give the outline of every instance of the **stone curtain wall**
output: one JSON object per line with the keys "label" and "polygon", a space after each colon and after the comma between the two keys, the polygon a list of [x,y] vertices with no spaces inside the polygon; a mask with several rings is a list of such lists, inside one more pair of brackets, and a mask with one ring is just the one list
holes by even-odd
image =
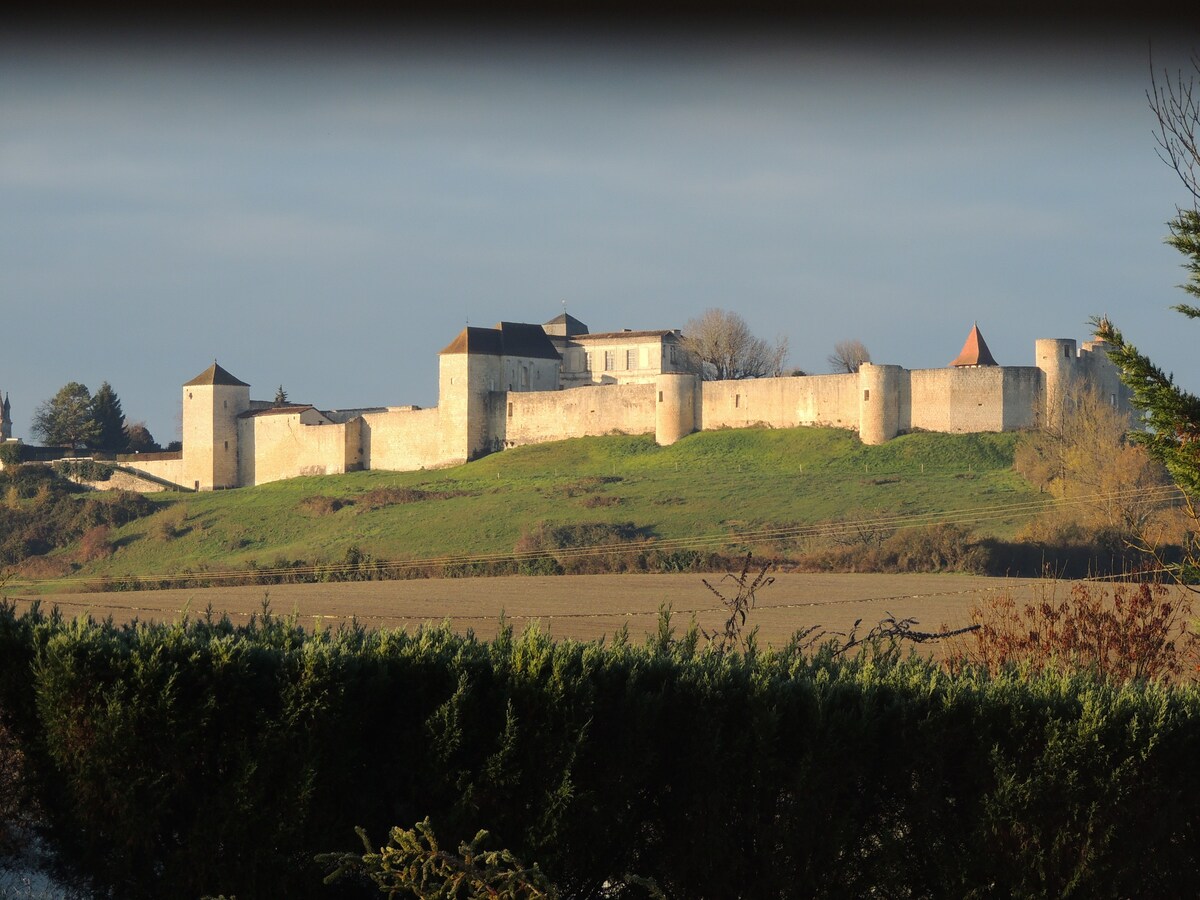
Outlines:
{"label": "stone curtain wall", "polygon": [[444,466],[463,459],[450,459],[444,445],[439,408],[415,410],[394,410],[366,413],[362,415],[362,468],[369,469],[407,471]]}
{"label": "stone curtain wall", "polygon": [[858,375],[845,374],[703,382],[698,430],[707,430],[765,425],[776,428],[819,425],[859,429]]}
{"label": "stone curtain wall", "polygon": [[[186,466],[183,454],[176,454],[174,458],[146,458],[142,456],[119,460],[121,465],[140,471],[188,489],[195,488],[194,479],[188,480],[189,471]],[[141,487],[134,490],[143,490]]]}
{"label": "stone curtain wall", "polygon": [[563,391],[495,393],[490,405],[489,430],[495,449],[576,437],[605,435],[616,432],[627,434],[653,434],[655,430],[655,386],[650,383],[575,388]]}
{"label": "stone curtain wall", "polygon": [[348,431],[356,437],[360,426],[358,422],[341,424],[329,422],[314,410],[306,410],[291,414],[277,414],[257,416],[239,420],[239,485],[250,486],[302,475],[342,474],[348,470]]}

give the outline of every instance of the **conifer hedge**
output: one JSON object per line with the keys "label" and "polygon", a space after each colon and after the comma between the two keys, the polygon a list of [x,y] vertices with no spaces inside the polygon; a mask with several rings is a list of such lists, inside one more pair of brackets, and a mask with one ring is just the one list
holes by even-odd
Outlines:
{"label": "conifer hedge", "polygon": [[[411,634],[350,628],[314,634],[266,612],[244,627],[211,616],[170,626],[77,622],[0,605],[0,697],[62,857],[111,896],[135,898],[379,896],[370,886],[324,885],[317,853],[360,848],[355,825],[382,843],[393,825],[409,826],[427,817],[448,847],[486,827],[496,843],[543,870],[566,897],[607,897],[631,875],[653,880],[668,898],[1200,896],[1200,697],[1195,689],[1151,684],[1110,685],[1080,676],[950,675],[929,663],[868,654],[849,662],[825,653],[706,652],[694,632],[646,644],[557,642],[535,631],[483,641],[434,627]],[[647,896],[632,885],[623,896]]]}

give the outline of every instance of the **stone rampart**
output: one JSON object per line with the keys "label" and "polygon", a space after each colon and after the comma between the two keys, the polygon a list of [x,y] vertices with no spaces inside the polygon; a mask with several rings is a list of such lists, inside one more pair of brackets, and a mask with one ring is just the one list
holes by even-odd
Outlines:
{"label": "stone rampart", "polygon": [[569,438],[617,433],[630,434],[654,434],[656,421],[655,384],[626,384],[588,387],[542,392],[496,392],[491,395],[489,414],[490,450]]}
{"label": "stone rampart", "polygon": [[858,376],[843,374],[703,382],[701,386],[702,400],[700,405],[699,430],[747,427],[758,425],[783,428],[811,425],[858,428],[859,416],[857,394]]}
{"label": "stone rampart", "polygon": [[440,408],[423,409],[395,409],[369,412],[362,415],[361,445],[363,468],[402,471],[409,471],[443,466],[463,461],[450,457],[444,445]]}
{"label": "stone rampart", "polygon": [[348,469],[347,438],[349,432],[357,439],[358,423],[333,423],[311,408],[284,414],[257,415],[240,419],[238,423],[239,463],[239,485],[250,486],[302,475],[342,474]]}
{"label": "stone rampart", "polygon": [[189,471],[185,462],[183,452],[173,454],[147,454],[120,461],[121,465],[142,472],[184,488],[196,489],[195,479],[188,480]]}

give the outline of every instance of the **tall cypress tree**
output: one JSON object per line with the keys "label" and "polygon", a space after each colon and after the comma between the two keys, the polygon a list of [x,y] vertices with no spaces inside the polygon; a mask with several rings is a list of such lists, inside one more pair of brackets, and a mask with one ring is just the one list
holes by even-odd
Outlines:
{"label": "tall cypress tree", "polygon": [[97,436],[94,442],[95,449],[113,453],[126,451],[128,444],[128,436],[125,426],[125,419],[119,398],[106,380],[93,395],[91,407],[93,420],[97,429]]}

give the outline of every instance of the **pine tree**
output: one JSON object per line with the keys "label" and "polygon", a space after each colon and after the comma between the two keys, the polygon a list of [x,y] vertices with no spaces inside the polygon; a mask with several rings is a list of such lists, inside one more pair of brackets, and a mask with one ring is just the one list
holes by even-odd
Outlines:
{"label": "pine tree", "polygon": [[282,407],[287,406],[289,402],[287,393],[281,383],[277,390],[274,400],[274,405],[277,407]]}
{"label": "pine tree", "polygon": [[128,445],[128,436],[125,426],[125,419],[119,398],[106,380],[92,397],[91,405],[92,417],[95,423],[97,433],[93,446],[98,450],[114,453],[124,452]]}

